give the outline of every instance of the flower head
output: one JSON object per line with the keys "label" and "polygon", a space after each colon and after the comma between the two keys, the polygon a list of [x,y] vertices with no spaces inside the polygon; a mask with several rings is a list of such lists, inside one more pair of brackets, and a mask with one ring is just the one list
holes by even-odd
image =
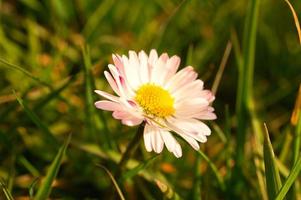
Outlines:
{"label": "flower head", "polygon": [[180,58],[176,56],[169,57],[165,52],[159,57],[155,50],[152,50],[148,56],[143,50],[138,53],[131,51],[129,53],[129,57],[125,56],[113,55],[113,59],[114,65],[109,64],[110,73],[107,71],[104,72],[105,76],[111,87],[117,96],[112,95],[103,91],[95,90],[96,93],[107,99],[95,102],[95,106],[100,109],[113,111],[113,117],[120,120],[124,125],[133,126],[146,122],[143,135],[146,149],[149,153],[153,150],[157,153],[162,152],[164,146],[177,157],[182,157],[182,151],[181,147],[172,134],[172,132],[177,134],[189,143],[194,149],[198,150],[199,146],[198,142],[205,143],[211,132],[210,128],[200,120],[212,120],[217,118],[214,112],[214,108],[209,105],[215,98],[211,91],[203,89],[203,81],[197,78],[197,74],[191,66],[186,67],[177,72],[180,64]]}

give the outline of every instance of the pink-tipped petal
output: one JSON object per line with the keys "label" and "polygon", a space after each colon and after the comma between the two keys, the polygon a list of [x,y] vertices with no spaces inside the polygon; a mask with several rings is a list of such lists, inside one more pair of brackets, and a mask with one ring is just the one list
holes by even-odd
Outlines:
{"label": "pink-tipped petal", "polygon": [[94,92],[103,97],[110,100],[115,102],[119,102],[119,98],[103,91],[99,90],[94,90]]}
{"label": "pink-tipped petal", "polygon": [[192,81],[179,88],[173,92],[172,91],[173,96],[174,96],[179,99],[176,101],[178,101],[184,97],[188,98],[189,93],[193,93],[192,94],[196,91],[202,91],[203,87],[203,81],[202,81],[198,79],[199,80]]}
{"label": "pink-tipped petal", "polygon": [[169,58],[167,54],[168,53],[163,53],[155,63],[153,68],[152,69],[151,78],[151,82],[155,83],[159,85],[163,85],[164,79],[164,75],[166,74],[166,70],[165,66],[167,61]]}
{"label": "pink-tipped petal", "polygon": [[121,110],[124,108],[118,103],[114,102],[105,100],[103,100],[95,102],[95,104],[96,108],[109,111],[114,111]]}
{"label": "pink-tipped petal", "polygon": [[215,97],[211,91],[209,90],[205,90],[201,91],[201,96],[207,99],[208,102],[210,103],[214,101]]}
{"label": "pink-tipped petal", "polygon": [[209,112],[204,112],[197,114],[195,116],[191,116],[197,119],[204,120],[213,120],[217,119],[217,117],[215,113]]}
{"label": "pink-tipped petal", "polygon": [[138,74],[137,66],[130,64],[133,62],[130,59],[123,55],[122,57],[123,65],[124,63],[124,68],[126,79],[131,89],[136,90],[139,85],[140,82]]}
{"label": "pink-tipped petal", "polygon": [[118,70],[123,76],[124,74],[124,66],[122,62],[122,58],[118,55],[117,54],[115,55],[113,54],[112,56],[114,64]]}
{"label": "pink-tipped petal", "polygon": [[189,66],[184,68],[178,72],[168,80],[165,87],[169,89],[172,93],[173,92],[177,90],[188,83],[192,82],[192,81],[196,80],[197,76],[197,74],[191,66]]}
{"label": "pink-tipped petal", "polygon": [[163,75],[163,84],[165,85],[168,80],[173,76],[175,75],[176,71],[177,71],[180,64],[180,60],[181,61],[179,57],[177,56],[172,56],[166,63],[165,69],[166,67],[165,73]]}
{"label": "pink-tipped petal", "polygon": [[120,92],[116,83],[112,76],[111,76],[109,72],[105,71],[104,74],[108,82],[115,93],[120,96]]}

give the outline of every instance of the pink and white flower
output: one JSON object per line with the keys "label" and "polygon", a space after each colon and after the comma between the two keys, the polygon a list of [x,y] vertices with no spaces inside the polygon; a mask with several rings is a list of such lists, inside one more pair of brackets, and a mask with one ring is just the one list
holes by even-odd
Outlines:
{"label": "pink and white flower", "polygon": [[143,135],[146,150],[150,153],[153,149],[156,153],[162,152],[164,146],[177,157],[182,157],[182,148],[173,136],[176,133],[189,143],[195,150],[199,149],[199,142],[205,143],[211,132],[210,128],[200,120],[215,120],[214,108],[209,105],[215,98],[213,94],[208,90],[204,90],[203,85],[203,81],[197,78],[197,74],[191,66],[186,67],[177,72],[180,64],[180,58],[176,56],[169,57],[167,53],[158,56],[156,50],[152,50],[148,56],[143,50],[138,53],[129,50],[129,57],[125,56],[113,55],[113,64],[108,65],[110,72],[104,71],[105,76],[111,87],[117,96],[112,95],[103,91],[95,90],[96,93],[107,99],[95,102],[96,108],[114,112],[113,117],[120,120],[124,124],[130,126],[136,126],[145,121],[145,126]]}

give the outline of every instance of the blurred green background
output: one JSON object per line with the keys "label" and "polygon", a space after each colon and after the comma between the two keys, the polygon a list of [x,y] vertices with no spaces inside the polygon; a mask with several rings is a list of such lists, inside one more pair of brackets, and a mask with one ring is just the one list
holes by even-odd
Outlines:
{"label": "blurred green background", "polygon": [[[72,138],[51,193],[50,198],[77,199],[102,199],[117,198],[110,179],[103,169],[95,166],[101,164],[114,171],[118,159],[135,132],[136,128],[123,126],[111,117],[111,113],[96,110],[92,103],[100,98],[92,92],[95,88],[111,92],[102,73],[111,61],[111,53],[126,54],[130,50],[149,52],[153,47],[160,53],[166,52],[170,55],[178,55],[182,58],[181,67],[192,65],[199,73],[199,78],[205,81],[205,88],[210,89],[214,81],[227,44],[230,41],[241,48],[246,15],[249,1],[223,0],[106,0],[102,1],[90,0],[0,0],[0,176],[16,199],[25,199],[35,192],[59,148],[70,132]],[[232,174],[235,164],[235,146],[241,142],[236,140],[237,126],[235,105],[238,85],[238,72],[236,56],[232,48],[214,103],[218,119],[210,125],[214,129],[207,143],[201,145],[202,150],[210,159],[223,180],[224,187],[220,184],[210,166],[189,145],[181,141],[184,152],[182,159],[176,159],[165,149],[162,154],[149,161],[155,154],[146,152],[142,143],[135,158],[146,165],[139,174],[125,180],[122,189],[127,199],[162,199],[168,197],[167,192],[185,199],[261,199],[262,195],[257,180],[254,158],[253,132],[249,131],[246,140],[242,175],[233,180]],[[260,0],[255,58],[254,85],[253,89],[258,118],[268,125],[275,153],[284,165],[290,166],[291,157],[290,146],[294,140],[290,123],[290,119],[301,78],[301,51],[293,18],[288,6],[284,1],[268,0]],[[168,182],[168,191],[163,194],[156,180]],[[292,3],[298,15],[301,16],[301,1],[293,0]],[[23,103],[23,108],[16,99],[17,95]],[[146,178],[142,171],[146,171],[151,177]],[[0,193],[0,199],[6,198]]]}

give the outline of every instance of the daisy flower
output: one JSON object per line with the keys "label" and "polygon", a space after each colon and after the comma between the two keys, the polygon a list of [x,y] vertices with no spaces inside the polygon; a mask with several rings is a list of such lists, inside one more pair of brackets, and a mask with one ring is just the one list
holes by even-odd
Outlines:
{"label": "daisy flower", "polygon": [[152,50],[148,56],[143,50],[138,53],[129,50],[129,56],[112,55],[114,64],[108,64],[109,72],[105,70],[104,74],[113,91],[115,92],[117,96],[112,95],[103,91],[95,90],[96,93],[108,100],[95,101],[95,106],[99,109],[111,111],[114,118],[120,120],[124,124],[130,126],[135,126],[145,122],[145,126],[143,134],[145,147],[148,152],[153,151],[157,153],[162,152],[164,146],[177,157],[182,157],[182,148],[172,134],[177,134],[189,143],[195,150],[199,149],[199,142],[205,143],[211,132],[210,128],[200,120],[211,120],[216,119],[214,108],[209,105],[215,98],[213,94],[208,90],[204,90],[203,85],[203,81],[197,78],[197,74],[191,66],[186,67],[177,72],[180,64],[180,58],[176,56],[169,57],[167,53],[158,56],[156,50]]}

